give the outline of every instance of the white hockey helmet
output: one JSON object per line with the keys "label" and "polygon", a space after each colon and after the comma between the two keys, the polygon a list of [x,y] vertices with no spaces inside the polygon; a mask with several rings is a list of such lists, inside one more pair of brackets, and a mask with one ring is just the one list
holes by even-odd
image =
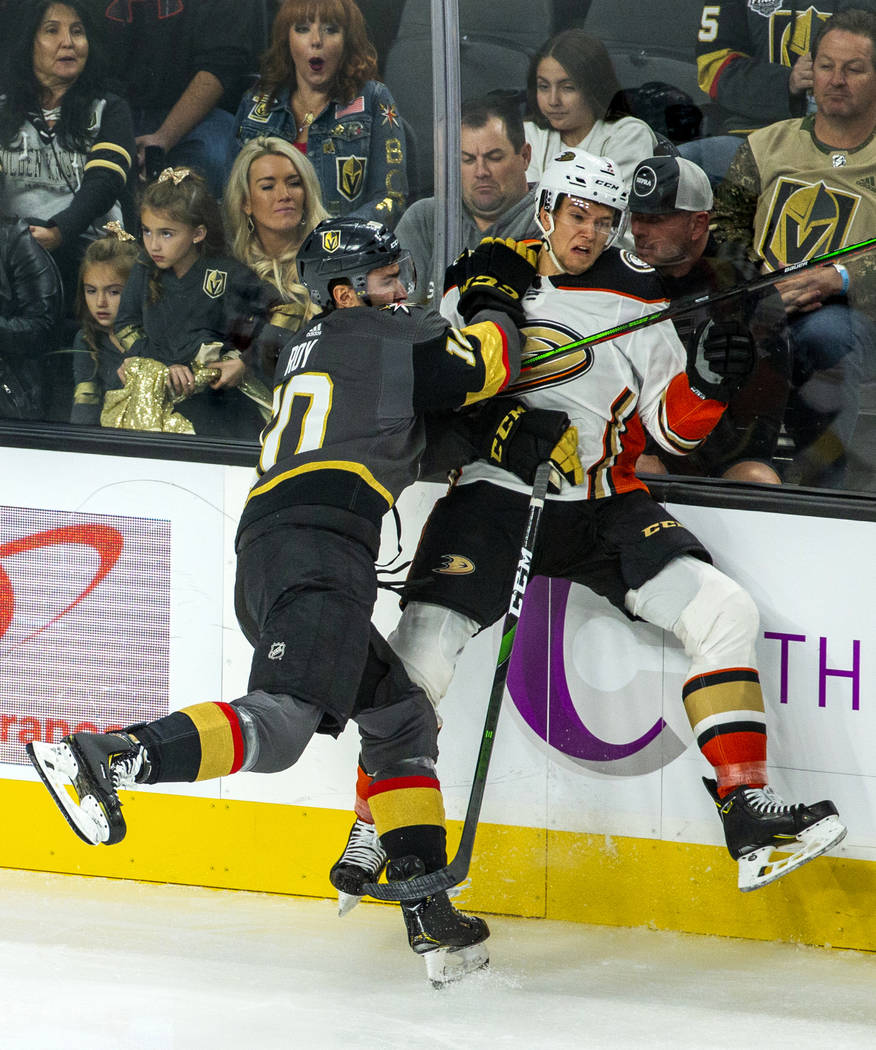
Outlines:
{"label": "white hockey helmet", "polygon": [[605,205],[613,209],[615,214],[610,235],[606,247],[616,242],[625,232],[628,221],[629,189],[617,166],[610,158],[596,156],[578,148],[568,148],[553,158],[544,170],[535,192],[536,203],[535,220],[548,238],[553,231],[553,220],[546,228],[541,219],[541,212],[544,207],[551,215],[558,207],[564,195]]}

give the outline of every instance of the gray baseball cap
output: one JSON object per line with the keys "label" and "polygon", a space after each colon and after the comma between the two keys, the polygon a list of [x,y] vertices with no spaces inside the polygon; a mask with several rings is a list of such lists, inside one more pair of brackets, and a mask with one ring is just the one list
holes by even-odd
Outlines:
{"label": "gray baseball cap", "polygon": [[628,209],[633,213],[658,214],[668,214],[678,210],[694,212],[711,211],[713,204],[713,192],[707,175],[700,167],[688,159],[677,156],[655,156],[642,161],[637,166],[633,175]]}

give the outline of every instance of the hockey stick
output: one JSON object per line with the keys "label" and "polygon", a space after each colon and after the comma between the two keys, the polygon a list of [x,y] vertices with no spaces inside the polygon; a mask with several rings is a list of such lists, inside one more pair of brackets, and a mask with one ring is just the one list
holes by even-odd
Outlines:
{"label": "hockey stick", "polygon": [[564,345],[538,353],[526,359],[521,368],[521,375],[544,362],[578,348],[596,344],[622,336],[730,298],[750,294],[772,285],[791,275],[819,266],[830,264],[839,259],[866,252],[876,246],[876,237],[841,248],[798,262],[722,291],[681,297],[670,303],[667,308],[582,338]]}
{"label": "hockey stick", "polygon": [[493,679],[475,771],[458,850],[452,861],[442,869],[408,880],[383,883],[366,883],[362,888],[361,893],[385,901],[405,901],[416,900],[448,889],[466,878],[470,866],[491,755],[508,673],[515,635],[521,612],[523,599],[529,577],[534,547],[548,486],[554,466],[551,461],[545,461],[537,470],[529,503],[528,515],[508,609],[504,620],[497,664]]}

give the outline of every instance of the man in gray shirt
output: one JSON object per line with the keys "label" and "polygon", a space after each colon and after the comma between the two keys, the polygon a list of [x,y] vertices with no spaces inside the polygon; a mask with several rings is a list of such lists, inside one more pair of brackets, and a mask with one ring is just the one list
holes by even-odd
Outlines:
{"label": "man in gray shirt", "polygon": [[[525,177],[530,158],[530,147],[525,140],[522,119],[516,104],[500,97],[487,96],[463,102],[461,114],[461,133],[462,241],[458,249],[473,248],[485,237],[511,238],[518,240],[541,236],[535,221],[535,200]],[[396,231],[400,242],[412,255],[417,270],[417,284],[410,301],[422,303],[431,302],[434,296],[431,277],[435,230],[435,198],[426,198],[413,203],[400,219]]]}

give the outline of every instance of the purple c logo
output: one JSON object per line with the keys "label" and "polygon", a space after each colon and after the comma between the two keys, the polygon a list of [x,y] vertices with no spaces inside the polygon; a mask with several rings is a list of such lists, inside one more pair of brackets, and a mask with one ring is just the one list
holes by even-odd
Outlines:
{"label": "purple c logo", "polygon": [[[530,729],[550,746],[584,767],[608,775],[642,775],[663,767],[684,752],[687,746],[661,716],[643,733],[625,743],[612,743],[601,738],[589,729],[576,709],[570,685],[573,674],[567,663],[570,659],[567,632],[571,584],[567,581],[535,577],[528,587],[508,677],[508,688],[515,706]],[[585,701],[602,700],[597,690],[587,690]],[[610,654],[596,653],[595,659],[611,659]],[[662,679],[662,673],[654,676],[657,683]]]}

